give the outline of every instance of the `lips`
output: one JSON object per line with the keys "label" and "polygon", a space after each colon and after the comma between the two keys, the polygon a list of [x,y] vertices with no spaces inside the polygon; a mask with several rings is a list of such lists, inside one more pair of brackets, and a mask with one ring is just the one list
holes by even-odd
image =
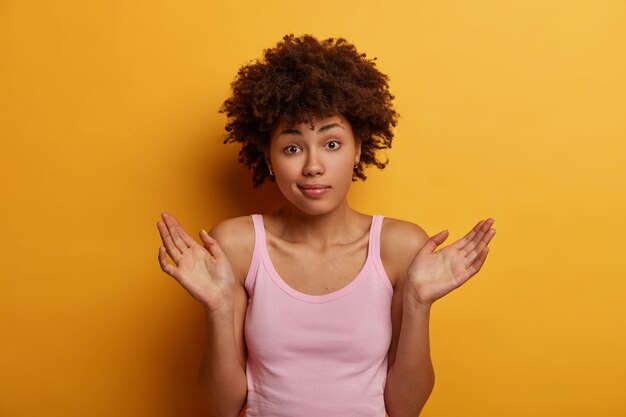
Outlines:
{"label": "lips", "polygon": [[323,196],[331,187],[327,185],[319,184],[304,184],[302,185],[298,185],[299,190],[301,191],[304,196],[311,198],[318,198]]}
{"label": "lips", "polygon": [[304,184],[302,185],[298,185],[299,188],[304,189],[310,190],[321,189],[330,188],[330,186],[321,184]]}

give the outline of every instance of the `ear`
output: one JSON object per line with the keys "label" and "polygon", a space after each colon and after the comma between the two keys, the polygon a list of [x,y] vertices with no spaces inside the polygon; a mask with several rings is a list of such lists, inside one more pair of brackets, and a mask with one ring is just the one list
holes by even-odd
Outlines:
{"label": "ear", "polygon": [[269,167],[271,167],[271,162],[269,146],[265,146],[263,150],[265,163]]}
{"label": "ear", "polygon": [[355,147],[356,151],[355,156],[355,165],[359,160],[360,162],[361,150],[361,145],[362,143],[360,138],[355,138]]}

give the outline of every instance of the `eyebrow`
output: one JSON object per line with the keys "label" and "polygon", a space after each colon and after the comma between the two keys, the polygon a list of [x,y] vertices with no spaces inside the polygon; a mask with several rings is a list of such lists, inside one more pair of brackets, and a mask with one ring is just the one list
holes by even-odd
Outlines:
{"label": "eyebrow", "polygon": [[[331,123],[320,127],[318,130],[318,134],[336,127],[339,127],[343,129],[342,125],[338,123]],[[279,136],[285,134],[303,135],[302,134],[302,132],[298,129],[290,128],[286,128],[280,132]]]}

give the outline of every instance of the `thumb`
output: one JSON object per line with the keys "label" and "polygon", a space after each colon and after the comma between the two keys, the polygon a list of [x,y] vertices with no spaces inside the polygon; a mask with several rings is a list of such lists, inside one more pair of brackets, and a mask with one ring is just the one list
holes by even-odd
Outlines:
{"label": "thumb", "polygon": [[212,237],[203,229],[202,229],[200,233],[200,238],[203,243],[205,247],[215,259],[219,259],[223,256],[223,252],[217,241]]}
{"label": "thumb", "polygon": [[448,235],[448,230],[444,230],[429,238],[425,245],[424,244],[423,250],[427,251],[427,253],[432,253],[436,248],[436,247],[440,245],[447,239]]}

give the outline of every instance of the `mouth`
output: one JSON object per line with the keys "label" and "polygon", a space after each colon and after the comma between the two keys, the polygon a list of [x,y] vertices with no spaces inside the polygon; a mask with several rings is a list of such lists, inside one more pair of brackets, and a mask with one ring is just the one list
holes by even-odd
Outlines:
{"label": "mouth", "polygon": [[299,190],[307,197],[319,197],[323,195],[330,190],[331,186],[325,185],[313,184],[315,185],[297,185]]}

